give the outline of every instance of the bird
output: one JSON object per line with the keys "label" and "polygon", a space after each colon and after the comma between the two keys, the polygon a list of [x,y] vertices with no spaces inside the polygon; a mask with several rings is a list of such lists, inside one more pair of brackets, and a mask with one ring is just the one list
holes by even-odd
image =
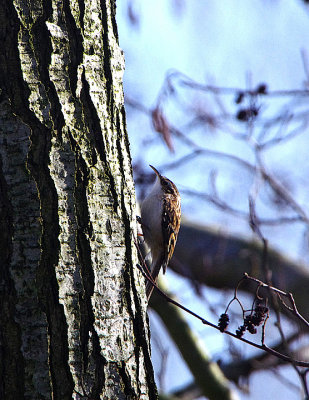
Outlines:
{"label": "bird", "polygon": [[[167,266],[173,254],[177,239],[180,226],[181,212],[181,200],[180,195],[176,186],[171,180],[160,174],[156,168],[150,165],[156,175],[156,179],[151,190],[142,203],[141,210],[141,223],[144,239],[150,251],[152,259],[150,270],[153,281],[156,282],[161,268],[166,272]],[[146,283],[146,295],[149,302],[154,287],[148,280]]]}

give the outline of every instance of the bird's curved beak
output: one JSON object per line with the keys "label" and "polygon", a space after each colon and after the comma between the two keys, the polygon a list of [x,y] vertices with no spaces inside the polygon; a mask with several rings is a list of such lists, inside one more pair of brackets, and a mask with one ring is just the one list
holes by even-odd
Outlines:
{"label": "bird's curved beak", "polygon": [[156,168],[151,165],[149,165],[154,171],[159,178],[161,175],[157,170]]}

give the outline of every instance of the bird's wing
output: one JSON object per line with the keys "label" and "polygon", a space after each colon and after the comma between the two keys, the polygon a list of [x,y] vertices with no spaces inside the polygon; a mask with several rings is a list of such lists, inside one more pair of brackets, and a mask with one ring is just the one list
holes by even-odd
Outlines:
{"label": "bird's wing", "polygon": [[180,201],[171,196],[167,196],[163,201],[162,220],[163,246],[164,248],[164,254],[162,266],[163,270],[163,273],[165,273],[168,264],[173,254],[177,239],[180,223],[180,217],[179,219],[180,211]]}

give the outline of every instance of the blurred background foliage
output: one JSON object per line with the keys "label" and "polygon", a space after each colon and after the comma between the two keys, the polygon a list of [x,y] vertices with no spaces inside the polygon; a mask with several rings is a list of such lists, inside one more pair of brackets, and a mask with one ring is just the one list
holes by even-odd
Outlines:
{"label": "blurred background foliage", "polygon": [[[309,287],[309,253],[308,249],[309,189],[308,125],[309,121],[309,19],[307,2],[294,0],[235,0],[192,2],[184,0],[161,0],[157,1],[123,0],[117,3],[119,38],[126,57],[125,90],[127,119],[138,200],[142,200],[154,178],[150,164],[174,181],[181,193],[183,218],[177,246],[164,285],[186,307],[215,324],[235,294],[235,289],[245,273],[294,296],[298,310],[308,321]],[[307,367],[289,363],[202,324],[198,319],[182,313],[156,294],[151,301],[152,354],[161,395],[172,399],[225,398],[258,399],[280,398],[299,399],[308,396]],[[245,279],[238,288],[235,299],[227,311],[230,319],[229,331],[235,333],[261,301],[270,310],[267,324],[258,326],[256,335],[246,331],[242,337],[260,345],[264,335],[266,344],[295,360],[308,361],[308,325],[299,316],[290,298],[268,290],[257,293],[258,283]]]}

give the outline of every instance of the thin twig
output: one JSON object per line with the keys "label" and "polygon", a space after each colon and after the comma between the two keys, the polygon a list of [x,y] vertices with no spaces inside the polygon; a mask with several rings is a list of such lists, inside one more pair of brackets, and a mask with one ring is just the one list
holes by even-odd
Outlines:
{"label": "thin twig", "polygon": [[[224,333],[241,341],[261,350],[263,350],[272,355],[281,359],[285,361],[301,367],[305,367],[309,368],[309,362],[299,361],[301,360],[295,360],[290,357],[283,354],[271,348],[264,344],[260,345],[244,338],[243,337],[239,337],[235,334],[225,329]],[[151,280],[149,278],[142,267],[138,263],[137,266],[145,278],[153,285],[155,289],[160,295],[166,299],[166,301],[176,306],[181,309],[187,313],[200,320],[203,324],[211,327],[215,329],[220,331],[220,328],[216,325],[208,321],[202,317],[179,303],[170,297],[165,293]]]}
{"label": "thin twig", "polygon": [[298,311],[293,297],[291,293],[287,293],[273,286],[267,284],[256,278],[251,276],[246,273],[244,275],[245,278],[258,283],[260,287],[262,287],[266,288],[275,293],[278,294],[278,295],[281,300],[281,296],[287,297],[291,302],[293,307],[290,307],[287,305],[282,301],[281,301],[284,306],[290,311],[294,312],[295,315],[304,323],[306,327],[309,327],[309,323]]}

